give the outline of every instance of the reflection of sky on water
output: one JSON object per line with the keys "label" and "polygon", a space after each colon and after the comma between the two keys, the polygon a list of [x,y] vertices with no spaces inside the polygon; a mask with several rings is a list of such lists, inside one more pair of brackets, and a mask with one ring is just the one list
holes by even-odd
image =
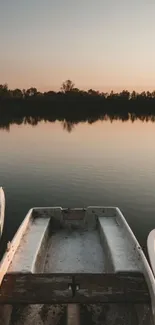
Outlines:
{"label": "reflection of sky on water", "polygon": [[8,237],[10,238],[30,207],[37,206],[47,206],[84,207],[90,205],[115,205],[120,207],[123,211],[127,219],[139,238],[143,241],[148,231],[155,226],[155,196],[154,192],[155,184],[155,172],[154,168],[155,158],[155,127],[154,123],[143,123],[139,121],[122,123],[121,121],[116,121],[112,123],[109,121],[99,121],[91,125],[87,123],[82,123],[74,126],[73,132],[64,132],[62,126],[62,122],[50,123],[41,123],[35,127],[28,125],[11,125],[10,132],[0,131],[0,184],[4,187],[6,194],[6,225]]}

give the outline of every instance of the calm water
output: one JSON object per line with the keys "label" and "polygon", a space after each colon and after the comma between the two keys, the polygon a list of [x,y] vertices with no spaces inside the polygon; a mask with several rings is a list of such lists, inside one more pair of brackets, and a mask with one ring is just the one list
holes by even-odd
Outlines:
{"label": "calm water", "polygon": [[29,209],[34,206],[52,206],[75,207],[85,207],[91,205],[111,205],[120,207],[129,223],[142,245],[146,245],[146,237],[149,231],[155,227],[155,123],[137,121],[133,123],[129,121],[127,122],[116,121],[112,123],[108,121],[99,121],[91,125],[86,123],[82,123],[75,126],[71,132],[64,130],[61,123],[47,123],[41,122],[38,126],[22,125],[12,125],[9,132],[4,130],[0,130],[0,184],[4,187],[6,195],[6,208],[5,241],[11,239],[14,233]]}

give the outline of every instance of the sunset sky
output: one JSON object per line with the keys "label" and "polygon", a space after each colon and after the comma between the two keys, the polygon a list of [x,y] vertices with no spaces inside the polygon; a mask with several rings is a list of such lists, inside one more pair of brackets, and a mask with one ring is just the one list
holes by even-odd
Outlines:
{"label": "sunset sky", "polygon": [[126,88],[130,90],[134,89],[139,91],[149,89],[151,90],[155,89],[155,0],[54,0],[0,0],[0,83],[7,82],[10,88],[27,88],[33,85],[41,91],[51,89],[58,90],[62,82],[68,78],[74,81],[77,87],[85,89],[93,88],[103,91],[108,91],[112,89],[116,91]]}

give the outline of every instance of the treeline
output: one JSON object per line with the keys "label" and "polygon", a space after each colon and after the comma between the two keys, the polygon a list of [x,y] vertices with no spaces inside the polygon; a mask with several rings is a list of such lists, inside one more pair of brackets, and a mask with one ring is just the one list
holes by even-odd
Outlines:
{"label": "treeline", "polygon": [[19,90],[21,89],[10,90],[7,85],[0,85],[0,128],[9,130],[10,124],[27,124],[36,125],[41,121],[45,121],[53,122],[57,120],[62,122],[63,128],[70,132],[76,123],[83,122],[93,123],[98,120],[111,120],[109,121],[117,120],[126,121],[130,119],[133,122],[138,119],[142,121],[155,121],[155,91],[151,92],[143,92],[139,94],[134,91],[131,93],[126,90],[119,93],[109,92],[111,93],[102,93],[91,89],[87,91],[83,91],[76,88],[70,80],[67,80],[62,86],[59,92],[50,91],[42,93],[38,92],[36,88],[30,88],[27,90]]}
{"label": "treeline", "polygon": [[129,101],[136,101],[134,100],[142,101],[146,100],[153,101],[155,100],[155,90],[151,92],[149,91],[145,91],[138,93],[135,91],[129,92],[128,90],[124,90],[119,93],[112,91],[109,93],[105,92],[101,92],[91,89],[87,91],[81,90],[75,87],[71,80],[66,80],[62,85],[59,92],[52,91],[44,92],[39,92],[36,88],[32,87],[26,90],[16,89],[12,89],[14,90],[9,89],[7,84],[0,85],[0,100],[11,100],[15,99],[30,100],[47,100],[45,99],[52,100],[65,100],[66,98],[75,99],[81,98],[82,100],[87,99],[85,100],[89,100],[95,99],[101,102],[106,101],[113,100],[118,101],[122,100]]}

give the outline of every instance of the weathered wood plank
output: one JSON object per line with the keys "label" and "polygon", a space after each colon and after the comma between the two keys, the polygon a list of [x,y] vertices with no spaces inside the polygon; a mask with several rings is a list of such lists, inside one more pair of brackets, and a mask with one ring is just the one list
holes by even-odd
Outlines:
{"label": "weathered wood plank", "polygon": [[0,291],[0,304],[5,303],[11,304],[20,303],[30,304],[49,303],[59,303],[66,302],[70,301],[72,296],[72,292],[69,288],[69,284],[73,281],[71,276],[65,276],[61,275],[56,276],[47,274],[33,274],[16,274],[6,275],[1,286]]}
{"label": "weathered wood plank", "polygon": [[98,302],[109,303],[138,303],[149,302],[150,300],[148,288],[143,275],[136,273],[118,274],[120,273],[114,274],[102,274],[96,277],[90,274],[86,276],[81,274],[74,277],[74,282],[79,285],[79,289],[76,293],[76,300],[84,303],[87,299],[87,303],[93,303],[94,301]]}
{"label": "weathered wood plank", "polygon": [[68,304],[67,307],[67,325],[80,325],[80,305],[78,304]]}
{"label": "weathered wood plank", "polygon": [[7,274],[4,279],[0,289],[0,304],[14,304],[18,303],[22,304],[47,304],[70,303],[96,303],[100,302],[105,303],[144,303],[142,302],[149,303],[150,299],[148,289],[144,277],[140,274],[94,274],[40,274]]}

